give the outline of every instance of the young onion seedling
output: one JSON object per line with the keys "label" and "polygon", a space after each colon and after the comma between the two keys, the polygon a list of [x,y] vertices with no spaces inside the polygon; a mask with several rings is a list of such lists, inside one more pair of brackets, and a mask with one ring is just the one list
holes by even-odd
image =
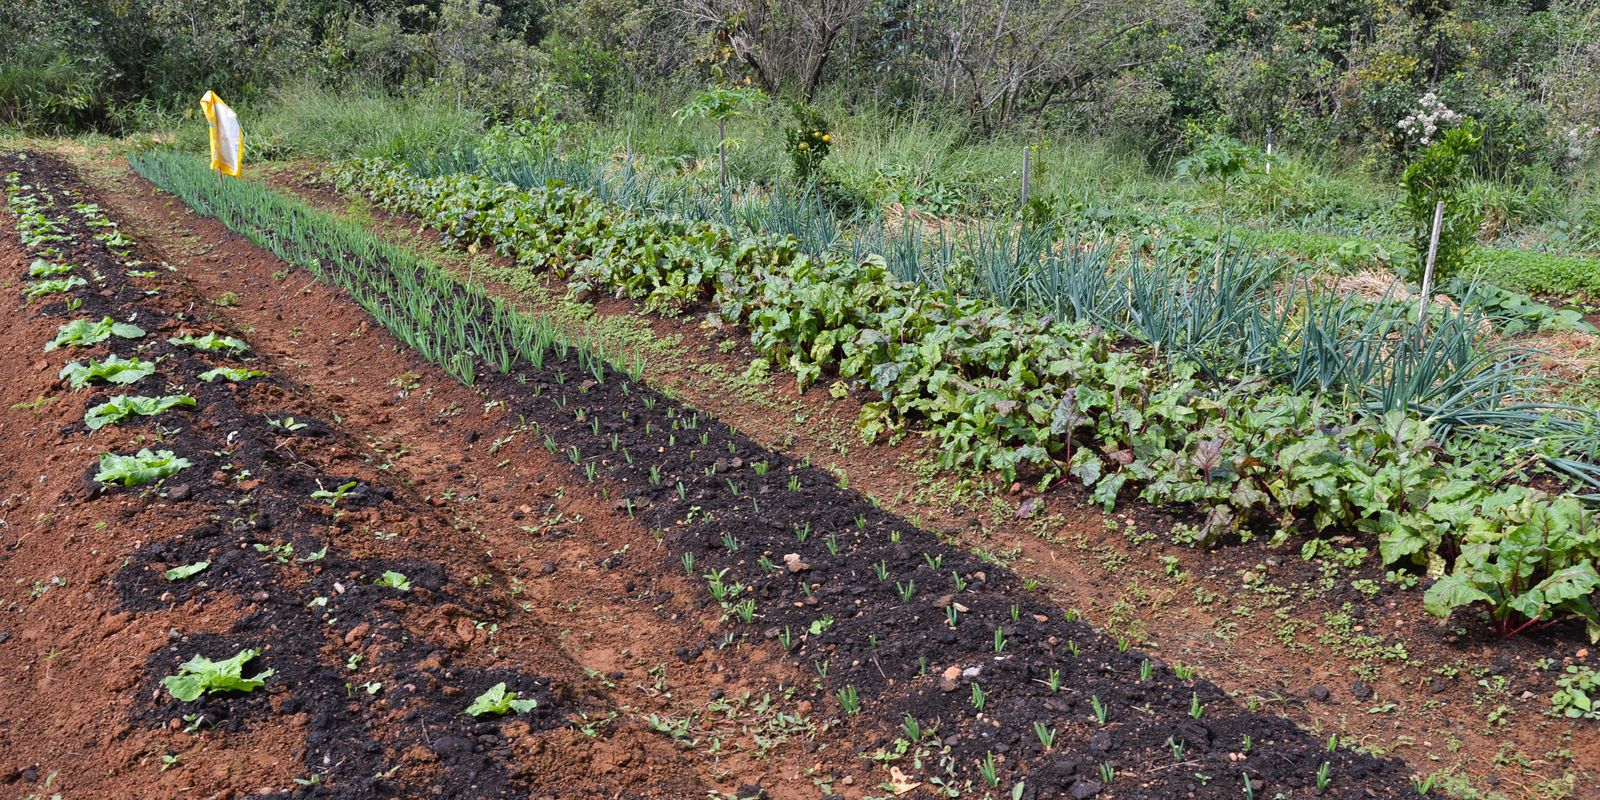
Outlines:
{"label": "young onion seedling", "polygon": [[1033,727],[1037,737],[1043,746],[1047,751],[1053,749],[1053,745],[1056,734],[1056,728],[1047,727],[1044,722],[1035,722]]}
{"label": "young onion seedling", "polygon": [[979,765],[979,772],[984,781],[992,788],[998,786],[997,764],[993,752],[987,753],[985,758]]}
{"label": "young onion seedling", "polygon": [[841,706],[846,713],[853,715],[859,712],[860,708],[860,701],[858,693],[853,685],[848,685],[838,690],[837,695]]}

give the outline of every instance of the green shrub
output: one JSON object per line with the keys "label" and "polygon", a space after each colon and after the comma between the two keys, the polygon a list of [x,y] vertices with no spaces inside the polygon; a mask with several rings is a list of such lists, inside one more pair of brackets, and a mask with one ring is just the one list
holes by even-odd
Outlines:
{"label": "green shrub", "polygon": [[82,129],[107,115],[106,77],[96,66],[64,53],[25,51],[0,60],[0,125],[41,132],[57,133]]}
{"label": "green shrub", "polygon": [[[1227,198],[1233,185],[1245,175],[1263,169],[1265,157],[1260,150],[1244,144],[1233,137],[1209,133],[1200,140],[1188,155],[1176,164],[1176,177],[1214,183],[1214,191],[1222,198]],[[1223,201],[1219,199],[1219,208],[1223,207]]]}
{"label": "green shrub", "polygon": [[831,149],[833,139],[830,125],[821,112],[808,105],[796,102],[790,105],[795,123],[784,131],[785,144],[793,169],[793,178],[799,185],[810,185],[821,177],[821,168]]}
{"label": "green shrub", "polygon": [[1411,238],[1415,251],[1412,276],[1421,279],[1430,247],[1433,223],[1437,203],[1444,202],[1445,209],[1434,266],[1434,280],[1440,285],[1463,272],[1468,256],[1476,244],[1481,217],[1473,206],[1461,200],[1469,160],[1481,141],[1480,128],[1470,119],[1447,131],[1424,150],[1406,169],[1402,177],[1403,203],[1409,218]]}
{"label": "green shrub", "polygon": [[[249,105],[239,109],[247,134],[247,159],[270,159],[292,157],[327,159],[383,157],[406,161],[423,154],[450,151],[468,143],[481,129],[481,116],[475,112],[459,110],[431,93],[388,94],[356,84],[333,90],[306,83],[277,92],[257,110]],[[204,146],[205,127],[187,119],[180,128]]]}

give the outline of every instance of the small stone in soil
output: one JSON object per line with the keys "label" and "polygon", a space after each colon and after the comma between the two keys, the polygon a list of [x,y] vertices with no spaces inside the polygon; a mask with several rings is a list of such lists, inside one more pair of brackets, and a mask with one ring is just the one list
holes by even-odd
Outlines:
{"label": "small stone in soil", "polygon": [[1092,780],[1077,780],[1073,785],[1071,791],[1072,797],[1078,800],[1087,800],[1098,795],[1101,791],[1103,786],[1100,782]]}
{"label": "small stone in soil", "polygon": [[952,665],[942,672],[940,682],[940,689],[946,692],[953,692],[957,687],[957,681],[962,673],[959,667]]}

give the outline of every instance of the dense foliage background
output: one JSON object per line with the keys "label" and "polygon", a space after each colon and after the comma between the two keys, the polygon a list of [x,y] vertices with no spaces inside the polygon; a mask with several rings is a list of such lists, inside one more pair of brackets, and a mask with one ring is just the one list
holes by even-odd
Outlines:
{"label": "dense foliage background", "polygon": [[1334,146],[1390,157],[1418,144],[1398,125],[1430,90],[1449,108],[1486,124],[1480,167],[1497,175],[1571,169],[1588,155],[1600,130],[1600,5],[1591,0],[1492,2],[1488,0],[788,0],[508,0],[499,6],[478,0],[437,0],[416,4],[385,0],[83,0],[66,4],[37,0],[0,0],[9,33],[0,43],[0,122],[42,131],[121,130],[138,127],[163,110],[186,109],[206,87],[242,101],[314,85],[432,94],[497,119],[524,115],[551,105],[568,117],[600,116],[635,95],[704,86],[711,74],[730,82],[748,81],[771,94],[946,117],[971,135],[1018,129],[1048,129],[1114,136],[1150,153],[1162,153],[1195,127],[1261,142],[1267,135],[1304,149]]}

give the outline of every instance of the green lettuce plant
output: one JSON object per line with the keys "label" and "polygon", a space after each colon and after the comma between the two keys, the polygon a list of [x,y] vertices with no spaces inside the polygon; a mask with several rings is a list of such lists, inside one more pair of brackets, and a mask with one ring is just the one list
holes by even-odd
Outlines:
{"label": "green lettuce plant", "polygon": [[67,363],[60,372],[59,377],[68,381],[69,386],[75,390],[83,388],[92,383],[101,382],[119,385],[130,385],[154,373],[155,365],[137,358],[126,359],[112,355],[103,360],[90,360],[86,363],[75,361]]}
{"label": "green lettuce plant", "polygon": [[91,408],[86,413],[84,419],[86,426],[91,430],[97,430],[108,425],[120,423],[133,416],[154,416],[176,407],[194,407],[197,401],[189,395],[180,395],[156,397],[124,395],[111,398],[107,401]]}
{"label": "green lettuce plant", "polygon": [[175,346],[187,346],[198,350],[210,352],[243,352],[249,348],[242,340],[235,337],[221,335],[214,333],[208,333],[202,336],[186,335],[167,339],[169,343]]}
{"label": "green lettuce plant", "polygon": [[197,376],[201,381],[214,382],[219,379],[237,383],[253,378],[266,377],[268,373],[264,371],[245,368],[218,367],[201,373]]}
{"label": "green lettuce plant", "polygon": [[198,654],[180,666],[178,672],[163,679],[162,683],[175,699],[185,702],[191,702],[206,694],[230,691],[251,692],[265,684],[265,679],[275,673],[270,668],[250,678],[243,677],[244,666],[259,655],[260,651],[256,649],[244,649],[233,657],[220,661],[214,661]]}
{"label": "green lettuce plant", "polygon": [[84,279],[75,275],[71,275],[64,278],[58,278],[36,281],[27,285],[22,292],[24,299],[30,301],[52,294],[68,293],[74,289],[87,285]]}
{"label": "green lettuce plant", "polygon": [[532,698],[520,699],[516,692],[508,691],[506,683],[501,682],[482,693],[462,713],[476,717],[490,714],[499,715],[510,713],[526,713],[538,707],[537,701]]}
{"label": "green lettuce plant", "polygon": [[48,352],[63,346],[90,346],[106,340],[114,336],[131,339],[144,337],[145,331],[137,326],[129,323],[118,323],[108,316],[97,322],[77,318],[61,325],[55,338],[43,348]]}
{"label": "green lettuce plant", "polygon": [[99,469],[94,478],[98,482],[129,487],[144,485],[173,475],[192,464],[186,459],[178,457],[170,450],[154,452],[146,448],[131,456],[104,453],[100,456]]}

